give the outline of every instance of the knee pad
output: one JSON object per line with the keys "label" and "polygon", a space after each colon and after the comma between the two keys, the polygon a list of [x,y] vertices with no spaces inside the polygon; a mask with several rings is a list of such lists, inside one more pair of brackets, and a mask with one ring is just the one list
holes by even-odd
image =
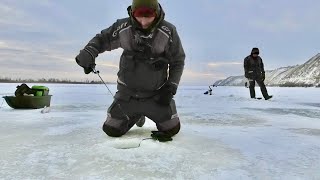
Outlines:
{"label": "knee pad", "polygon": [[176,135],[180,130],[180,126],[181,128],[180,121],[176,126],[166,131],[164,131],[165,133],[171,135],[169,136],[173,136]]}
{"label": "knee pad", "polygon": [[104,124],[102,128],[105,133],[109,136],[112,137],[119,137],[121,136],[125,134],[120,130],[116,128],[109,126],[105,124]]}

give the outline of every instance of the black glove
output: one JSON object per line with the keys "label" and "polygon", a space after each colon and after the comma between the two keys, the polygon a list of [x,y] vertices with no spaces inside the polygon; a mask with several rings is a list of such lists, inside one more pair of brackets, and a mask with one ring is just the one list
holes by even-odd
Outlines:
{"label": "black glove", "polygon": [[245,78],[247,78],[248,80],[249,76],[248,72],[245,72]]}
{"label": "black glove", "polygon": [[88,68],[84,68],[84,72],[85,74],[89,74],[89,73],[93,72],[94,67],[95,69],[95,63],[92,67]]}
{"label": "black glove", "polygon": [[159,91],[159,99],[157,100],[158,104],[166,106],[171,104],[170,103],[172,99],[174,94],[176,93],[176,89],[175,85],[167,83],[161,87],[158,91]]}
{"label": "black glove", "polygon": [[86,48],[80,51],[79,55],[75,56],[77,57],[75,58],[78,65],[84,68],[85,75],[86,74],[88,74],[93,71],[93,69],[95,66],[95,59],[98,55],[98,49],[97,51],[94,47],[88,46]]}
{"label": "black glove", "polygon": [[152,131],[151,137],[154,139],[159,141],[162,142],[172,141],[173,140],[172,137],[164,132],[160,131]]}
{"label": "black glove", "polygon": [[265,72],[262,72],[261,76],[261,80],[264,81],[265,79]]}

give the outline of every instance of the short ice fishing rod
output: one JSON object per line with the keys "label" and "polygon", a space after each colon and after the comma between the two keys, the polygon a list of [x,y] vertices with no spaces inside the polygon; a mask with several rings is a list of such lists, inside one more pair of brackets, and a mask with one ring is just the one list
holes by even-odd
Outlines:
{"label": "short ice fishing rod", "polygon": [[[92,68],[93,73],[98,75],[101,80],[108,90],[109,92],[113,97],[115,99],[114,95],[107,85],[102,78],[99,73],[101,73],[93,67]],[[128,121],[130,120],[129,116],[123,111],[119,103],[117,103],[117,105],[119,108],[119,109],[124,116],[125,116]]]}
{"label": "short ice fishing rod", "polygon": [[[153,140],[157,140],[161,142],[172,141],[172,138],[170,137],[164,136],[161,132],[157,131],[152,131],[152,133],[151,138],[145,138],[140,141],[140,142],[137,146],[129,147],[123,147],[119,149],[126,149],[139,148],[142,142],[143,141],[153,139]],[[101,73],[93,67],[92,68],[93,73],[98,75],[101,80],[108,90],[109,92],[113,97],[115,99],[114,95],[113,94],[107,85],[102,78],[99,73]],[[119,103],[117,103],[117,105],[122,114],[125,116],[129,124],[130,119],[128,115],[124,112]]]}

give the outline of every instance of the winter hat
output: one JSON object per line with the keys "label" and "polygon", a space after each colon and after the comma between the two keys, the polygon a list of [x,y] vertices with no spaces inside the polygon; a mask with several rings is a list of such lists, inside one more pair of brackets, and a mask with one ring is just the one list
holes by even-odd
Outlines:
{"label": "winter hat", "polygon": [[251,54],[259,54],[259,49],[256,47],[254,47],[251,52]]}
{"label": "winter hat", "polygon": [[157,0],[133,0],[131,8],[132,9],[132,13],[134,17],[156,17],[158,14],[159,16],[159,5]]}

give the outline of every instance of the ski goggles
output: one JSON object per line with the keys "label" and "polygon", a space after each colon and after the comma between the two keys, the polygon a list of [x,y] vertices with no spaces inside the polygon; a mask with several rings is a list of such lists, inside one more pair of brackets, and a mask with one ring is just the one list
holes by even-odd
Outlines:
{"label": "ski goggles", "polygon": [[136,17],[156,17],[156,15],[157,15],[155,10],[151,8],[145,7],[139,7],[141,8],[137,8],[133,13],[133,16]]}

